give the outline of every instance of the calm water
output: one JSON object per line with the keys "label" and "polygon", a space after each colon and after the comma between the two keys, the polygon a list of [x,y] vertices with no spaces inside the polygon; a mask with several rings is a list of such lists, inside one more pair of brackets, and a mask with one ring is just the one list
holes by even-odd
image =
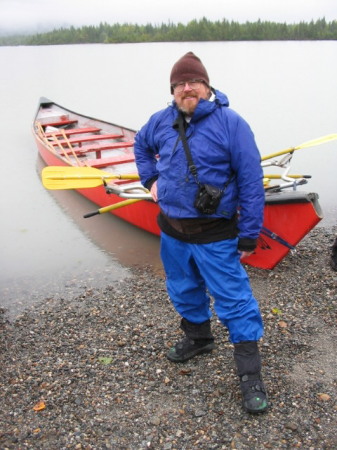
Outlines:
{"label": "calm water", "polygon": [[[192,50],[202,59],[208,70],[212,85],[227,93],[232,107],[247,119],[253,129],[262,154],[278,151],[324,135],[337,132],[337,42],[240,42],[234,43],[200,43],[60,46],[42,47],[0,47],[0,107],[1,197],[0,307],[7,307],[13,316],[28,305],[48,296],[70,296],[88,287],[102,286],[127,277],[131,266],[152,265],[156,271],[161,271],[158,253],[158,239],[129,225],[110,215],[105,215],[83,220],[82,215],[97,208],[73,192],[48,192],[43,189],[38,174],[41,165],[30,129],[39,97],[45,96],[73,110],[137,129],[142,125],[153,112],[164,107],[170,101],[169,72],[174,62],[187,51]],[[325,217],[320,225],[329,226],[337,224],[336,190],[337,141],[332,143],[295,152],[291,171],[313,175],[310,184],[301,189],[318,192]]]}

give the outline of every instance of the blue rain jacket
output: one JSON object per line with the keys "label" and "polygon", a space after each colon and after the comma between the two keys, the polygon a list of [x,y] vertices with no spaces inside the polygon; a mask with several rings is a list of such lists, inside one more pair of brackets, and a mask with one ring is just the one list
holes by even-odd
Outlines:
{"label": "blue rain jacket", "polygon": [[246,121],[229,107],[227,96],[219,91],[215,90],[216,97],[214,101],[200,100],[186,131],[186,135],[194,163],[197,167],[198,177],[201,184],[207,184],[223,188],[230,176],[232,178],[214,215],[202,215],[193,205],[199,187],[189,169],[184,149],[177,130],[173,126],[178,116],[178,110],[175,102],[166,108],[154,114],[135,136],[135,154],[138,171],[143,185],[147,188],[154,179],[158,179],[158,202],[161,209],[168,217],[179,219],[194,218],[232,218],[239,210],[239,220],[238,225],[240,238],[257,239],[262,225],[264,204],[263,174],[260,155],[252,132]]}

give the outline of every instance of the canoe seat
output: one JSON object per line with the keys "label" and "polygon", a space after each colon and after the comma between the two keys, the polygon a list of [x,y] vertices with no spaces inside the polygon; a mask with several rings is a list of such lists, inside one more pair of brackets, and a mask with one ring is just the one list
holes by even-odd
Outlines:
{"label": "canoe seat", "polygon": [[62,139],[60,139],[56,141],[51,141],[51,142],[54,146],[59,145],[63,146],[67,146],[68,142],[71,144],[77,144],[81,145],[83,142],[98,141],[98,140],[119,139],[123,138],[123,135],[111,134],[96,134],[98,135],[94,135],[79,137],[70,138],[66,140]]}
{"label": "canoe seat", "polygon": [[118,156],[106,158],[92,159],[87,159],[85,162],[88,166],[97,168],[106,167],[110,165],[114,165],[119,164],[134,162],[135,158],[133,154],[128,155]]}
{"label": "canoe seat", "polygon": [[51,122],[44,122],[40,124],[44,127],[51,126],[56,127],[60,126],[74,124],[79,122],[77,120],[73,120],[67,119],[66,120],[62,120],[56,121],[55,120]]}
{"label": "canoe seat", "polygon": [[[96,127],[90,127],[86,128],[76,128],[65,130],[64,131],[66,135],[67,136],[68,136],[85,133],[93,133],[101,131],[101,129]],[[45,133],[45,137],[50,137],[54,135],[58,136],[62,136],[63,133],[60,131],[56,131],[58,132],[51,132]]]}
{"label": "canoe seat", "polygon": [[77,149],[80,154],[85,153],[92,152],[96,152],[96,154],[100,152],[105,150],[109,150],[125,148],[129,148],[134,146],[134,141],[122,141],[118,142],[110,143],[97,144],[82,146],[81,148]]}
{"label": "canoe seat", "polygon": [[83,156],[87,153],[94,152],[96,153],[96,157],[97,159],[101,158],[101,152],[105,150],[110,150],[126,148],[133,147],[134,143],[133,141],[127,142],[121,141],[119,142],[99,144],[88,145],[67,150],[67,149],[63,147],[62,154],[66,154],[71,155],[75,152],[76,155]]}

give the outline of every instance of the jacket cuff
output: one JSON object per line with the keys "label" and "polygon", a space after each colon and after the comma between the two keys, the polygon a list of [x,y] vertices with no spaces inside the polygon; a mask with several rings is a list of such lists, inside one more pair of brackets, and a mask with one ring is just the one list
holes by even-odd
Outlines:
{"label": "jacket cuff", "polygon": [[245,251],[250,252],[255,250],[257,246],[257,239],[243,238],[239,238],[238,245],[238,250],[241,251]]}
{"label": "jacket cuff", "polygon": [[150,191],[152,186],[153,185],[156,180],[157,182],[158,176],[156,176],[152,178],[148,181],[147,180],[146,184],[143,186]]}

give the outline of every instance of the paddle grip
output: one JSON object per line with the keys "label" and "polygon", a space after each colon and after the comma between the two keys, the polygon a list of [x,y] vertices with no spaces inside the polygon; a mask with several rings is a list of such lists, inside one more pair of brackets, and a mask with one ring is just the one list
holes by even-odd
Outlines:
{"label": "paddle grip", "polygon": [[84,215],[83,214],[83,218],[89,218],[96,215],[100,214],[100,213],[99,211],[95,211],[95,212],[88,213]]}

